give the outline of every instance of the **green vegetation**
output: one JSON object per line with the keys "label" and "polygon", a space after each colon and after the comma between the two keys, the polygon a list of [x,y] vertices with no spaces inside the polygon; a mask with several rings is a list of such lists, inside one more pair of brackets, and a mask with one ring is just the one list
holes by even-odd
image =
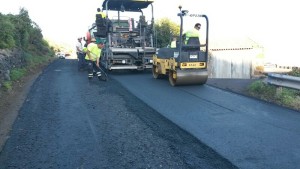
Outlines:
{"label": "green vegetation", "polygon": [[48,61],[54,58],[50,57],[51,56],[33,56],[29,54],[26,54],[25,56],[25,60],[27,64],[28,65],[24,68],[15,68],[10,71],[10,81],[5,81],[3,84],[4,89],[7,91],[8,91],[12,90],[13,86],[13,84],[21,79],[33,70],[35,70],[37,66],[45,65],[50,62]]}
{"label": "green vegetation", "polygon": [[12,89],[12,81],[5,81],[3,84],[4,89],[7,91],[13,90]]}
{"label": "green vegetation", "polygon": [[276,87],[272,86],[267,84],[262,81],[256,81],[252,83],[248,88],[249,93],[254,96],[260,95],[260,98],[264,100],[272,100],[274,96],[274,95],[276,92]]}
{"label": "green vegetation", "polygon": [[0,30],[0,40],[1,38],[0,45],[0,49],[9,48],[13,48],[15,46],[14,33],[14,25],[10,22],[9,18],[5,16],[0,13],[0,25],[1,23]]}
{"label": "green vegetation", "polygon": [[[298,90],[291,89],[282,87],[278,87],[270,85],[267,84],[262,81],[259,80],[252,83],[248,88],[248,90],[249,94],[253,96],[269,102],[277,103],[277,104],[285,106],[293,109],[300,110],[300,91]],[[296,69],[289,73],[291,75],[295,75],[299,77],[300,77],[299,70],[296,70]]]}
{"label": "green vegetation", "polygon": [[180,31],[180,25],[177,24],[171,21],[171,20],[167,18],[163,18],[157,21],[156,20],[155,26],[155,30],[157,30],[157,47],[159,47],[159,48],[168,46],[171,42],[172,41],[172,37],[179,37]]}
{"label": "green vegetation", "polygon": [[290,73],[289,71],[289,75],[293,76],[300,77],[300,69],[293,69]]}
{"label": "green vegetation", "polygon": [[23,8],[21,8],[18,15],[11,15],[13,14],[4,15],[0,13],[0,49],[7,49],[20,48],[24,51],[29,52],[35,55],[44,55],[48,53],[54,53],[49,46],[49,45],[43,38],[42,31],[36,23],[31,20],[29,16],[28,11]]}
{"label": "green vegetation", "polygon": [[10,75],[10,77],[12,81],[16,81],[22,78],[27,72],[28,71],[24,68],[19,68],[15,69],[12,69]]}
{"label": "green vegetation", "polygon": [[27,9],[21,8],[19,14],[15,15],[9,14],[5,15],[0,13],[0,49],[9,49],[7,50],[17,49],[23,53],[22,58],[23,63],[14,68],[10,70],[10,81],[6,81],[2,83],[3,88],[7,90],[11,90],[15,82],[19,80],[30,72],[34,71],[38,66],[48,64],[50,60],[54,58],[55,54],[55,47],[51,47],[47,41],[43,38],[42,31],[38,25],[30,19]]}
{"label": "green vegetation", "polygon": [[45,63],[50,59],[51,59],[52,56],[51,55],[49,56],[45,55],[47,56],[36,56],[32,55],[29,53],[25,53],[25,60],[27,64],[27,68],[29,69],[34,68],[34,67]]}

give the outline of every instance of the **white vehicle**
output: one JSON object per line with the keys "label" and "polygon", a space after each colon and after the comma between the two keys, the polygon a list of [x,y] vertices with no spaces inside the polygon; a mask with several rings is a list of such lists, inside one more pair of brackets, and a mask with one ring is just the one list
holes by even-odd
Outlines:
{"label": "white vehicle", "polygon": [[57,57],[60,59],[65,59],[65,54],[61,52],[59,52],[58,54],[57,52]]}

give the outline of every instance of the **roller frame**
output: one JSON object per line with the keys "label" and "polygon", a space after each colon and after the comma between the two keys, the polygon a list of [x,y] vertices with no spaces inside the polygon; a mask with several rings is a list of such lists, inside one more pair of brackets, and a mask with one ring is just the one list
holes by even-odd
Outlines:
{"label": "roller frame", "polygon": [[[208,78],[207,64],[208,54],[208,19],[206,15],[199,15],[199,17],[203,17],[205,18],[207,22],[206,26],[206,42],[205,47],[206,57],[205,61],[189,62],[180,62],[181,58],[182,40],[182,27],[183,23],[182,20],[182,16],[186,14],[183,12],[179,14],[177,15],[179,15],[181,19],[180,40],[179,54],[177,60],[177,62],[174,56],[175,54],[171,57],[172,56],[164,56],[167,58],[161,58],[156,55],[153,56],[153,67],[152,71],[154,79],[159,79],[167,75],[170,83],[172,86],[187,85],[200,85],[205,84]],[[188,66],[182,67],[183,63],[187,65],[192,64],[194,65],[192,66]]]}

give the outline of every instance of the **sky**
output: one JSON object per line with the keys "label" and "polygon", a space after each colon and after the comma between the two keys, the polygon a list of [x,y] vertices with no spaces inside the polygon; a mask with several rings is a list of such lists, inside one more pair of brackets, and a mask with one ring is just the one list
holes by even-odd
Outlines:
{"label": "sky", "polygon": [[[169,18],[175,22],[180,23],[177,16],[178,10],[178,6],[182,5],[183,9],[187,9],[191,13],[204,14],[208,16],[210,24],[210,35],[211,39],[226,38],[243,38],[248,37],[257,42],[265,47],[265,56],[272,62],[283,62],[286,64],[296,64],[300,67],[300,62],[297,43],[300,38],[300,26],[296,23],[300,14],[296,0],[288,0],[282,1],[276,0],[272,1],[254,0],[184,0],[155,0],[153,5],[154,7],[154,18],[159,19],[163,17]],[[97,7],[101,7],[103,0],[76,0],[72,1],[56,0],[0,0],[0,12],[3,14],[18,14],[20,8],[23,7],[28,10],[30,18],[40,26],[43,32],[44,37],[51,39],[60,43],[65,43],[75,47],[77,37],[85,36],[88,28],[95,20],[95,14]],[[147,18],[148,14],[151,10],[145,10],[146,20],[150,20],[151,18]]]}

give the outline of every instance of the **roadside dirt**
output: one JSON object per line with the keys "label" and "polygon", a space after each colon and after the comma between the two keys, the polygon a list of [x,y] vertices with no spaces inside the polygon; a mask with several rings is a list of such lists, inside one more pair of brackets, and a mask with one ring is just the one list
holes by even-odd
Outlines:
{"label": "roadside dirt", "polygon": [[9,137],[9,133],[16,118],[18,114],[19,109],[21,108],[26,98],[31,86],[42,71],[43,70],[45,66],[41,66],[29,72],[27,76],[21,79],[15,84],[14,85],[12,90],[10,91],[6,91],[3,89],[1,89],[0,94],[0,153],[5,142],[8,138]]}
{"label": "roadside dirt", "polygon": [[214,87],[229,91],[235,93],[242,94],[240,95],[250,96],[248,93],[247,89],[249,85],[255,81],[260,80],[258,79],[229,79],[216,78],[212,79],[208,79],[207,84]]}

